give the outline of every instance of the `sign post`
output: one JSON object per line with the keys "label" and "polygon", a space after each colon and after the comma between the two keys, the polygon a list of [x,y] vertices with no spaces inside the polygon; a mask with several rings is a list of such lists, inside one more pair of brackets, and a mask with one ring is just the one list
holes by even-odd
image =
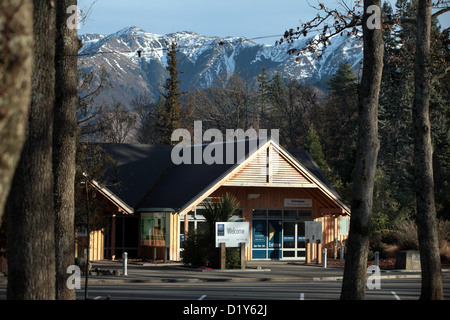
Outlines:
{"label": "sign post", "polygon": [[223,241],[221,244],[220,242],[220,268],[221,270],[225,270],[226,268],[226,245]]}
{"label": "sign post", "polygon": [[246,267],[245,249],[246,247],[245,242],[243,242],[240,244],[240,248],[241,264],[241,268],[243,271]]}
{"label": "sign post", "polygon": [[216,222],[215,231],[215,246],[220,248],[220,267],[222,270],[226,268],[226,247],[241,247],[241,269],[245,269],[245,247],[248,246],[249,240],[249,222]]}

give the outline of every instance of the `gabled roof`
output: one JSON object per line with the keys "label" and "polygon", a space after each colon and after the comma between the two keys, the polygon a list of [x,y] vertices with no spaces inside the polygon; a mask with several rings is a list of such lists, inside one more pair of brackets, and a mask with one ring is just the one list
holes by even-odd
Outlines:
{"label": "gabled roof", "polygon": [[[330,183],[325,177],[307,151],[301,150],[295,150],[288,152],[272,140],[262,139],[256,142],[256,149],[254,141],[250,140],[218,143],[193,146],[186,146],[183,152],[191,152],[191,164],[173,164],[171,156],[174,146],[159,146],[132,144],[103,144],[105,151],[111,155],[117,162],[116,170],[111,170],[106,173],[106,181],[120,181],[115,184],[107,184],[101,187],[104,193],[109,193],[136,212],[161,211],[185,212],[216,189],[234,172],[247,165],[251,159],[259,152],[270,145],[274,147],[300,171],[318,187],[338,204],[345,211],[350,212]],[[206,147],[210,153],[211,147],[222,148],[224,155],[224,164],[206,164],[204,160],[199,164],[194,164],[194,149],[204,151]],[[244,157],[239,159],[237,149],[240,142],[245,146]],[[232,150],[234,154],[233,163],[226,164],[226,154]]]}

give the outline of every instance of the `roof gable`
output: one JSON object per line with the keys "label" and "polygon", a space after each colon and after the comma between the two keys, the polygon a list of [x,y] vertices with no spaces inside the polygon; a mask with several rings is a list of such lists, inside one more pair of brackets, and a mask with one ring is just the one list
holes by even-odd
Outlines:
{"label": "roof gable", "polygon": [[238,171],[232,175],[224,184],[226,186],[256,186],[279,187],[304,187],[315,188],[316,186],[308,176],[308,175],[299,171],[287,158],[284,153],[277,148],[271,143],[257,151],[250,161]]}
{"label": "roof gable", "polygon": [[[123,144],[105,144],[105,149],[117,162],[118,174],[115,178],[119,183],[102,188],[136,211],[152,211],[156,208],[174,211],[184,214],[193,208],[221,186],[249,186],[298,187],[317,188],[322,190],[324,194],[349,213],[349,211],[329,182],[306,151],[296,150],[290,153],[270,139],[260,139],[256,148],[246,139],[244,157],[237,157],[238,141],[233,142],[234,150],[234,162],[209,164],[203,163],[198,164],[190,163],[174,164],[171,159],[174,146],[158,146]],[[203,152],[212,146],[210,145],[188,146],[195,149],[200,147]],[[233,149],[227,149],[226,144],[231,142],[224,142],[223,147],[224,153]]]}

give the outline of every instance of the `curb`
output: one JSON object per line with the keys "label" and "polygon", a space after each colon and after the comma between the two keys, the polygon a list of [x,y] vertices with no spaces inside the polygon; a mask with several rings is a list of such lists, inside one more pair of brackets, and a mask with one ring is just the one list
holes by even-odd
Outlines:
{"label": "curb", "polygon": [[[315,282],[322,281],[339,281],[343,280],[343,276],[331,276],[329,277],[277,277],[245,278],[193,278],[170,278],[148,279],[124,279],[126,278],[116,279],[89,279],[87,283],[94,284],[104,284],[108,283],[112,284],[125,283],[191,283],[214,282],[304,282],[311,281]],[[396,274],[394,275],[380,275],[381,279],[420,279],[422,274]],[[442,277],[448,278],[450,275],[442,275]],[[85,281],[84,279],[80,281],[83,285]],[[128,277],[126,276],[119,276],[122,277]]]}
{"label": "curb", "polygon": [[[295,282],[318,281],[339,281],[343,280],[343,276],[306,277],[244,277],[240,278],[232,277],[228,277],[180,278],[151,278],[153,279],[138,278],[128,275],[129,276],[119,275],[121,276],[108,277],[110,276],[91,277],[87,280],[89,284],[109,284],[132,283],[191,283],[214,282]],[[380,276],[381,279],[416,279],[421,278],[421,274],[419,270],[384,270]],[[196,270],[196,272],[205,272],[218,271],[224,273],[242,272],[244,270],[238,269],[234,270]],[[450,278],[450,269],[442,269],[441,278]],[[250,272],[267,271],[272,271],[269,269],[245,269]],[[0,277],[0,284],[7,284],[7,277]],[[84,285],[85,281],[85,277],[82,277],[79,282]]]}

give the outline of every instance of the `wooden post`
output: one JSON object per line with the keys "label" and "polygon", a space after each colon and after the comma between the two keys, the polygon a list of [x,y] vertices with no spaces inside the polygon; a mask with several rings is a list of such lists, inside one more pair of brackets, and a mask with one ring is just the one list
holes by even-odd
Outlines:
{"label": "wooden post", "polygon": [[305,242],[305,264],[307,264],[311,263],[311,242],[310,244],[309,239],[306,239]]}
{"label": "wooden post", "polygon": [[112,216],[111,237],[111,258],[114,262],[115,258],[115,247],[116,229],[116,216],[114,213]]}
{"label": "wooden post", "polygon": [[183,229],[185,240],[184,238],[185,242],[187,240],[188,228],[189,224],[188,219],[188,214],[185,214],[184,219],[184,231]]}
{"label": "wooden post", "polygon": [[226,247],[225,243],[220,243],[220,269],[222,270],[226,269]]}
{"label": "wooden post", "polygon": [[241,244],[240,242],[240,247],[241,263],[241,269],[246,269],[246,265],[245,250],[245,244],[243,241]]}
{"label": "wooden post", "polygon": [[318,241],[317,239],[316,244],[316,263],[318,264],[322,264],[322,251],[321,253],[322,246],[319,239]]}

